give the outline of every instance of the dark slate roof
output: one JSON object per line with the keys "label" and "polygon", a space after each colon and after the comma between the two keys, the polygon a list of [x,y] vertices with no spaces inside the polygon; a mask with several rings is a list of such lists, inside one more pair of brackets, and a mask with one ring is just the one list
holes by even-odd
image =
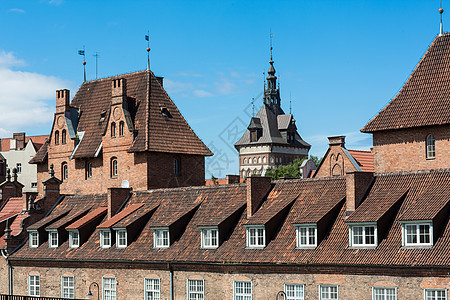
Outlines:
{"label": "dark slate roof", "polygon": [[435,125],[450,124],[450,85],[448,84],[450,80],[450,33],[446,33],[441,36],[436,37],[426,53],[413,72],[397,96],[364,127],[360,131],[368,132]]}
{"label": "dark slate roof", "polygon": [[[29,248],[26,244],[9,257],[13,263],[15,259],[42,260],[54,259],[76,261],[97,260],[106,261],[180,262],[230,264],[262,263],[267,264],[296,264],[300,266],[328,265],[405,266],[450,266],[450,256],[445,254],[450,253],[450,224],[446,209],[450,201],[450,169],[445,170],[399,174],[384,174],[375,176],[375,182],[362,205],[346,220],[345,205],[337,206],[345,196],[345,180],[341,178],[305,179],[288,180],[275,182],[272,191],[254,216],[261,215],[266,219],[281,209],[274,203],[294,202],[287,212],[286,218],[281,218],[277,224],[272,224],[277,230],[264,249],[246,249],[245,225],[248,221],[246,211],[237,209],[244,206],[245,185],[240,184],[206,187],[196,187],[154,190],[149,192],[134,192],[123,209],[139,203],[145,203],[138,211],[153,209],[159,204],[158,209],[146,219],[136,236],[125,249],[119,249],[114,246],[108,249],[99,248],[99,232],[94,232],[79,248],[69,249],[67,240],[58,248],[49,248],[46,242],[36,248]],[[394,201],[406,193],[406,196],[393,213],[391,222],[387,222],[387,226],[375,249],[349,249],[348,225],[347,221],[359,215],[361,220],[378,215]],[[440,212],[447,213],[439,225],[443,229],[434,237],[434,245],[428,248],[408,249],[402,247],[401,222],[406,219],[421,220],[432,218]],[[337,208],[337,212],[326,230],[326,234],[315,249],[296,249],[296,230],[294,224],[316,222],[333,207]],[[204,220],[220,214],[222,215],[208,224],[216,224],[237,210],[237,219],[229,225],[230,232],[217,249],[200,249],[200,225],[205,224]],[[166,249],[153,249],[153,232],[151,228],[154,220],[168,224],[174,221],[194,206],[198,207],[190,218],[181,224],[182,234]],[[68,209],[81,209],[81,206],[94,207],[104,206],[106,197],[72,196],[64,199],[51,214],[59,214]],[[178,210],[178,217],[171,216]],[[170,203],[179,204],[177,208]],[[168,209],[159,209],[167,205]]]}
{"label": "dark slate roof", "polygon": [[[284,138],[279,130],[286,130],[289,125],[293,115],[285,115],[281,108],[279,108],[279,115],[275,114],[269,106],[264,103],[262,107],[256,117],[259,121],[262,127],[262,136],[255,142],[250,142],[250,132],[248,128],[239,141],[235,143],[235,147],[237,148],[241,146],[253,144],[276,144],[290,146],[303,147],[310,148],[310,145],[302,139],[298,133],[296,133],[295,140],[295,144],[289,144],[285,136]],[[255,118],[252,118],[252,124],[255,123]]]}
{"label": "dark slate roof", "polygon": [[49,142],[47,138],[44,143],[39,149],[37,152],[29,162],[31,164],[41,163],[45,161],[47,159],[48,153],[48,146]]}

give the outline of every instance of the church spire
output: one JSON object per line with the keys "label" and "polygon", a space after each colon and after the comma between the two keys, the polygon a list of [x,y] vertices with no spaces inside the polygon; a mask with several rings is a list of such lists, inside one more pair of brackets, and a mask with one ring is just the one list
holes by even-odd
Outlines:
{"label": "church spire", "polygon": [[264,92],[264,103],[266,104],[277,114],[282,111],[280,107],[281,103],[279,91],[279,88],[277,88],[277,78],[275,75],[276,72],[274,66],[273,56],[272,37],[273,36],[271,33],[270,59],[269,63],[270,65],[268,71],[268,75],[266,79],[267,81],[267,85]]}

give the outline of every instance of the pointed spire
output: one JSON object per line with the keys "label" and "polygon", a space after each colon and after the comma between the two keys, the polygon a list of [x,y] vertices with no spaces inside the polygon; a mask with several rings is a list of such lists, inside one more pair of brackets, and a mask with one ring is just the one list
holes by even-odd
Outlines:
{"label": "pointed spire", "polygon": [[442,15],[444,11],[442,7],[442,0],[441,1],[441,7],[439,8],[440,18],[440,32],[439,36],[442,36],[443,34],[443,26]]}
{"label": "pointed spire", "polygon": [[149,43],[149,30],[146,36],[145,34],[145,39],[147,42],[147,50],[146,48],[147,52],[147,70],[150,70],[150,61],[149,54],[150,50]]}

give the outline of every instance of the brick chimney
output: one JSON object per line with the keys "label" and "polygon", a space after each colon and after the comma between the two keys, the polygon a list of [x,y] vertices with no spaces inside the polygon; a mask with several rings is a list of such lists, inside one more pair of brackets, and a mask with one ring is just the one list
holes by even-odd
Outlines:
{"label": "brick chimney", "polygon": [[69,111],[70,105],[70,90],[64,89],[60,90],[57,90],[56,93],[56,113],[63,113],[67,111]]}
{"label": "brick chimney", "polygon": [[269,191],[271,187],[271,177],[264,177],[256,176],[254,177],[246,177],[247,191],[247,217],[251,217],[256,211],[264,197]]}
{"label": "brick chimney", "polygon": [[226,183],[229,184],[239,183],[240,181],[240,176],[238,175],[226,175]]}
{"label": "brick chimney", "polygon": [[37,192],[26,192],[22,194],[23,207],[22,208],[23,211],[27,211],[32,208],[29,206],[31,205],[32,207],[32,204],[34,200],[37,196]]}
{"label": "brick chimney", "polygon": [[345,148],[345,136],[331,136],[333,137],[328,137],[329,142],[329,146],[330,148],[336,146]]}
{"label": "brick chimney", "polygon": [[10,169],[7,170],[7,177],[6,181],[1,184],[0,183],[0,187],[2,191],[2,203],[11,197],[21,197],[22,195],[22,191],[23,185],[18,182],[17,179],[17,172],[15,168],[13,170],[14,175],[14,179],[12,182],[11,179]]}
{"label": "brick chimney", "polygon": [[122,205],[128,198],[130,196],[131,188],[108,188],[107,195],[108,212],[107,219],[109,219],[114,215],[115,215]]}
{"label": "brick chimney", "polygon": [[373,172],[352,171],[346,173],[346,216],[350,215],[360,204],[365,193],[373,179]]}
{"label": "brick chimney", "polygon": [[116,104],[120,104],[123,103],[124,99],[126,99],[126,80],[125,78],[122,78],[118,79],[113,79],[111,83],[112,85],[112,105]]}
{"label": "brick chimney", "polygon": [[25,133],[21,132],[23,133],[13,133],[13,139],[17,140],[16,141],[16,149],[21,149],[25,148]]}
{"label": "brick chimney", "polygon": [[60,185],[63,182],[54,176],[55,173],[53,164],[50,164],[50,168],[49,173],[50,177],[47,180],[43,181],[44,189],[44,195],[45,199],[42,208],[46,214],[54,205],[58,200],[60,196]]}

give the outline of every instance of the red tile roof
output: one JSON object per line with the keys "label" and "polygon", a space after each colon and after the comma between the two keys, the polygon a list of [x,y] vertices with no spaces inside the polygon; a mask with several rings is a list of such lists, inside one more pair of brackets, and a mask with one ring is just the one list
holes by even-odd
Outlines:
{"label": "red tile roof", "polygon": [[67,230],[75,229],[79,229],[83,227],[92,221],[105,215],[107,211],[107,207],[105,207],[101,206],[91,211],[86,215],[79,219],[75,222],[66,227]]}
{"label": "red tile roof", "polygon": [[48,155],[48,145],[49,143],[47,139],[44,143],[29,162],[31,164],[40,163],[44,162]]}
{"label": "red tile roof", "polygon": [[348,150],[348,151],[357,162],[360,167],[362,171],[369,172],[374,172],[374,157],[372,152],[371,151],[353,150]]}
{"label": "red tile roof", "polygon": [[450,33],[446,33],[441,36],[436,37],[426,53],[413,72],[397,96],[366,125],[361,131],[368,132],[424,126],[450,124],[450,86],[448,83],[450,80]]}
{"label": "red tile roof", "polygon": [[141,203],[137,203],[139,204],[133,204],[128,206],[124,209],[115,215],[113,216],[108,220],[102,223],[98,226],[97,225],[97,229],[104,229],[112,227],[114,225],[143,206],[145,204]]}
{"label": "red tile roof", "polygon": [[[47,138],[48,140],[49,135],[39,135],[37,136],[26,136],[25,139],[25,145],[27,144],[30,139],[31,139],[36,150],[37,152],[45,142]],[[9,151],[10,149],[10,142],[12,138],[1,138],[0,141],[1,141],[0,146],[0,151]]]}

